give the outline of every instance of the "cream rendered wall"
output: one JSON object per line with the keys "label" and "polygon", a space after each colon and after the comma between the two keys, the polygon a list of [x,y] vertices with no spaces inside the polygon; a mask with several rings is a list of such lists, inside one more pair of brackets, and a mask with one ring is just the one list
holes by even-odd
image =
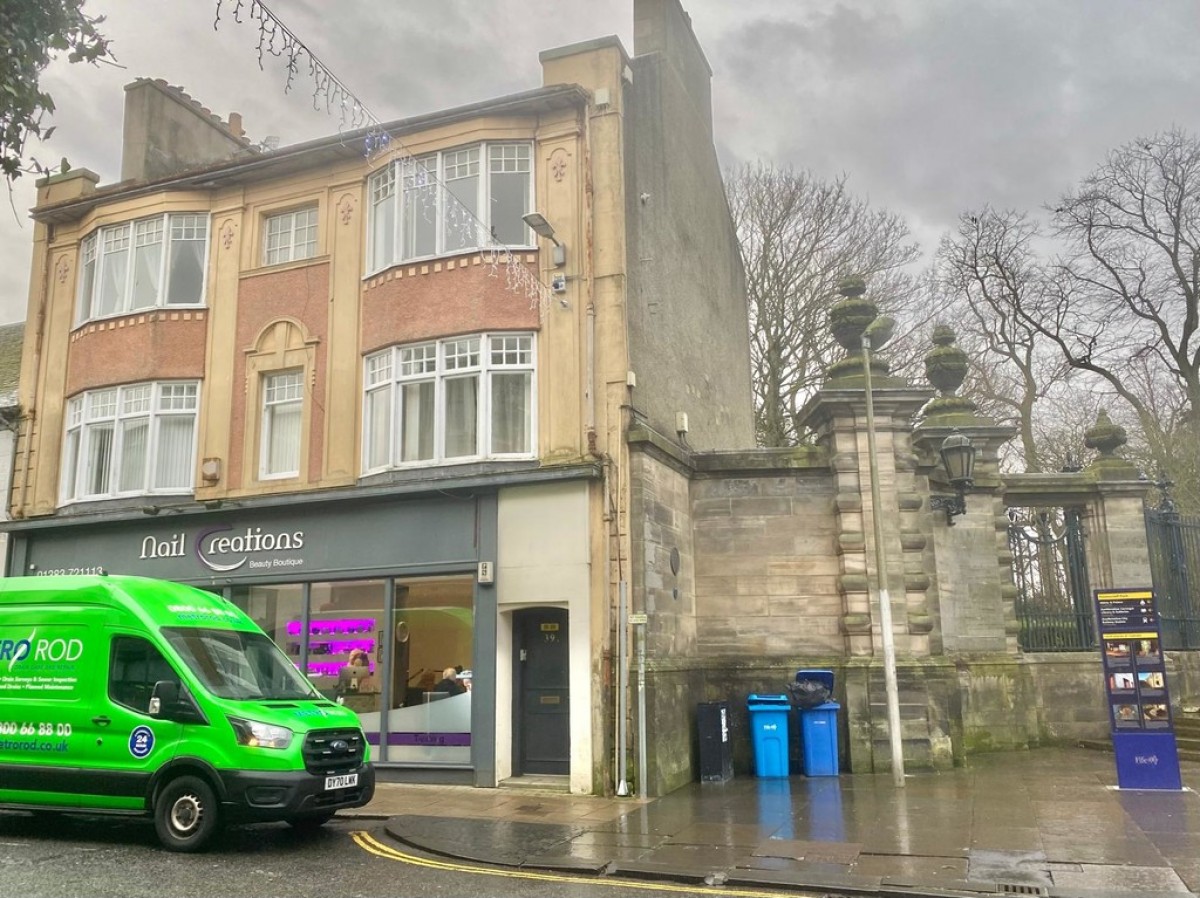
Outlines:
{"label": "cream rendered wall", "polygon": [[512,681],[505,673],[512,669],[512,612],[524,607],[545,606],[567,608],[569,616],[570,757],[570,790],[576,793],[593,792],[593,727],[590,604],[591,587],[589,555],[589,484],[573,482],[501,489],[498,499],[498,540],[496,574],[496,596],[499,614],[497,645],[496,747],[498,779],[512,774]]}

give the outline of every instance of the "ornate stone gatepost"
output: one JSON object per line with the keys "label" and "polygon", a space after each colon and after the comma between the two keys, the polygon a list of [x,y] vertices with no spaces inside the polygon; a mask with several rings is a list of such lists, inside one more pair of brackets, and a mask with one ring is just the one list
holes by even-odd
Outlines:
{"label": "ornate stone gatepost", "polygon": [[[839,291],[842,297],[831,309],[831,329],[836,340],[847,353],[830,367],[825,384],[801,414],[814,430],[830,464],[836,491],[834,515],[839,556],[838,587],[842,603],[842,629],[848,659],[843,669],[850,764],[855,772],[879,771],[890,767],[884,683],[882,632],[880,628],[872,514],[880,515],[901,695],[902,732],[908,761],[911,718],[923,717],[925,705],[913,656],[927,656],[932,621],[924,609],[929,578],[922,568],[924,541],[917,521],[923,504],[917,458],[911,442],[911,418],[931,396],[928,390],[914,388],[904,379],[890,375],[886,362],[873,352],[870,359],[881,508],[872,508],[862,336],[878,315],[877,305],[866,296],[862,280],[848,280]],[[917,743],[912,746],[919,767],[929,749]]]}

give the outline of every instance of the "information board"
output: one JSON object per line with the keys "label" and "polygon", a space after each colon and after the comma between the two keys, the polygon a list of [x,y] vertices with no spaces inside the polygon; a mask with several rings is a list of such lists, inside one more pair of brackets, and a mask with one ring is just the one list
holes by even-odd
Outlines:
{"label": "information board", "polygon": [[1181,789],[1176,742],[1173,729],[1159,619],[1152,589],[1095,590],[1106,699],[1117,759],[1118,781],[1122,788],[1159,789]]}

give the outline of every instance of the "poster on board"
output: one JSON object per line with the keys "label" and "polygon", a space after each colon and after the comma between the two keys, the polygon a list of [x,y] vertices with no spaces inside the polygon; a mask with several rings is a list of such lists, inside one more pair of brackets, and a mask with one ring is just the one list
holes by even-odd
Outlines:
{"label": "poster on board", "polygon": [[1165,661],[1161,641],[1161,629],[1153,589],[1140,589],[1098,590],[1094,592],[1102,656],[1106,702],[1110,719],[1120,787],[1134,789],[1182,789],[1170,708]]}

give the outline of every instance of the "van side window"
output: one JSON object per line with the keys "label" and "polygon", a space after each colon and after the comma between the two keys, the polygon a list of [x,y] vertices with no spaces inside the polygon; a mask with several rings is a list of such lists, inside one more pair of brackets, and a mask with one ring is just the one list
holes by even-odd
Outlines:
{"label": "van side window", "polygon": [[178,676],[155,646],[142,638],[120,636],[113,639],[108,689],[109,697],[115,702],[141,713],[147,713],[155,682],[161,680],[180,681]]}

